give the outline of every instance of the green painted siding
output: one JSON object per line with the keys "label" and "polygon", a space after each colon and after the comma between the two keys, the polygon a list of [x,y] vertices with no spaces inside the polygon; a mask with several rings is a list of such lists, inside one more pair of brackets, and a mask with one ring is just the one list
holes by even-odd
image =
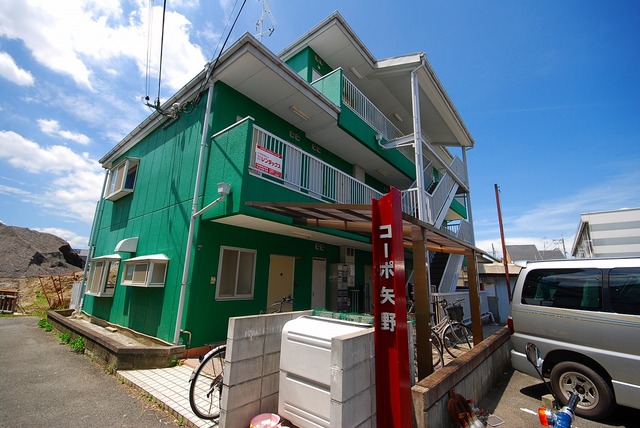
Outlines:
{"label": "green painted siding", "polygon": [[[350,175],[353,166],[307,138],[303,132],[223,83],[218,82],[215,87],[208,135],[218,135],[207,139],[199,209],[218,199],[217,182],[226,182],[232,186],[232,191],[224,200],[205,213],[196,221],[195,242],[189,285],[187,289],[183,328],[192,332],[192,347],[223,340],[226,334],[228,317],[257,313],[266,306],[270,254],[296,256],[294,293],[296,300],[295,309],[304,309],[310,306],[311,296],[312,258],[325,258],[328,265],[339,262],[340,252],[338,247],[325,244],[318,247],[311,241],[219,224],[211,221],[221,217],[240,213],[289,224],[292,219],[246,206],[246,201],[280,201],[313,202],[317,200],[249,174],[253,128],[254,124]],[[170,258],[165,288],[142,288],[123,286],[117,281],[114,297],[85,296],[84,310],[97,317],[172,342],[179,297],[206,100],[204,96],[190,114],[184,114],[174,123],[165,129],[157,128],[130,149],[126,156],[140,159],[134,192],[114,202],[105,200],[96,230],[96,256],[112,254],[117,243],[124,238],[139,237],[136,254],[120,253],[123,261],[132,257],[162,253]],[[217,277],[221,245],[257,250],[256,280],[253,299],[216,301],[211,277]],[[373,150],[378,150],[373,131],[351,112],[340,119]],[[341,96],[341,71],[327,75],[319,85],[330,97]],[[356,284],[362,288],[363,265],[371,263],[371,254],[357,251],[356,258],[359,266],[356,271]],[[334,230],[326,232],[368,243],[368,238]],[[385,184],[366,176],[367,184],[382,191],[387,191]],[[120,264],[120,278],[125,269]],[[382,151],[383,156],[394,156]]]}
{"label": "green painted siding", "polygon": [[[196,235],[198,244],[192,259],[193,274],[187,293],[185,311],[186,328],[194,333],[193,344],[202,344],[224,338],[228,316],[257,313],[266,306],[269,254],[296,255],[296,308],[310,307],[311,258],[319,257],[314,244],[306,241],[210,223],[209,219],[241,212],[265,218],[288,222],[288,218],[245,207],[245,201],[309,201],[313,199],[248,174],[253,120],[244,120],[207,142],[206,157],[200,208],[218,198],[217,183],[223,181],[232,185],[232,191],[225,200],[211,209],[197,222]],[[140,239],[136,254],[120,253],[123,261],[130,257],[162,253],[169,257],[166,285],[162,288],[142,288],[122,286],[118,280],[113,298],[85,296],[84,309],[92,315],[168,341],[172,340],[182,278],[182,274],[206,98],[190,114],[184,115],[165,130],[158,128],[133,147],[125,156],[140,159],[134,193],[114,202],[104,200],[96,237],[96,256],[112,254],[119,240],[136,236]],[[351,165],[307,139],[302,132],[224,84],[217,84],[214,93],[211,127],[215,130],[224,129],[237,122],[238,118],[251,116],[258,125],[347,172],[351,171]],[[254,298],[250,301],[215,301],[215,286],[210,285],[210,277],[216,276],[220,244],[258,250],[257,280]],[[338,261],[339,248],[324,245],[328,263]],[[120,276],[124,270],[121,263]]]}
{"label": "green painted siding", "polygon": [[303,132],[223,83],[217,83],[212,110],[214,117],[214,132],[226,129],[240,118],[250,117],[254,119],[242,122],[211,139],[203,206],[218,198],[217,183],[223,181],[232,185],[232,192],[225,201],[204,214],[203,219],[240,212],[246,212],[245,201],[318,201],[250,175],[248,167],[251,159],[252,125],[256,125],[348,174],[352,173],[352,165],[307,138]]}
{"label": "green painted siding", "polygon": [[342,92],[342,69],[337,69],[314,82],[312,86],[319,90],[324,95],[337,106],[341,106]]}
{"label": "green painted siding", "polygon": [[[185,115],[165,130],[158,128],[128,152],[126,156],[140,159],[134,192],[114,202],[104,200],[102,213],[96,232],[96,256],[113,254],[115,247],[120,240],[131,237],[139,237],[137,253],[120,253],[123,261],[131,257],[163,253],[170,259],[164,288],[145,288],[122,286],[118,280],[113,298],[85,296],[84,310],[95,316],[165,340],[172,340],[179,294],[194,184],[205,103],[201,102],[191,114]],[[119,275],[120,279],[124,270],[121,262]]]}
{"label": "green painted siding", "polygon": [[[192,341],[193,346],[224,340],[227,333],[228,317],[256,314],[267,307],[267,300],[270,255],[274,254],[295,257],[294,292],[295,302],[294,309],[310,308],[311,301],[312,257],[327,258],[327,264],[339,261],[339,247],[324,244],[322,252],[316,249],[315,242],[236,227],[207,222],[201,225],[198,241],[198,247],[189,298],[189,313],[186,320],[186,329],[193,332]],[[257,254],[254,293],[253,299],[233,300],[215,300],[216,286],[211,283],[211,277],[217,277],[221,245],[256,250]]]}
{"label": "green painted siding", "polygon": [[362,142],[362,144],[384,159],[408,177],[415,181],[415,165],[397,150],[393,149],[383,149],[378,143],[376,139],[378,132],[352,111],[349,107],[342,105],[340,114],[338,120],[338,124],[343,130]]}
{"label": "green painted siding", "polygon": [[286,62],[294,71],[308,82],[312,82],[313,78],[312,70],[315,70],[319,75],[323,76],[331,72],[332,68],[318,55],[309,47],[307,47]]}

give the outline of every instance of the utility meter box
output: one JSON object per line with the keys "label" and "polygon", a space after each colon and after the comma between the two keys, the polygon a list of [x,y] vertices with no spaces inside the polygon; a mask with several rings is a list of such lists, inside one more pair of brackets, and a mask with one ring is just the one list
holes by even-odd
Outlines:
{"label": "utility meter box", "polygon": [[299,427],[330,427],[332,360],[332,339],[371,328],[369,325],[329,318],[306,316],[302,316],[286,323],[282,331],[282,340],[280,362],[279,404],[278,413]]}

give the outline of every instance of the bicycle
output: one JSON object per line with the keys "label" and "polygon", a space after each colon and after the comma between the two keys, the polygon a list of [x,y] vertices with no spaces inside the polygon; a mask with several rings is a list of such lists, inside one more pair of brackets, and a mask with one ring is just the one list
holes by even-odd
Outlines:
{"label": "bicycle", "polygon": [[[437,336],[432,329],[430,333],[430,338],[432,354],[432,362],[434,370],[437,370],[438,366],[444,367],[443,345],[438,336]],[[407,301],[407,314],[409,319],[415,321],[415,304],[413,300],[409,299]],[[416,330],[412,329],[414,337],[414,366],[416,381],[418,381],[417,376],[418,370],[417,361]]]}
{"label": "bicycle", "polygon": [[431,330],[440,341],[443,349],[452,357],[455,358],[473,347],[473,335],[471,329],[462,322],[463,316],[463,309],[460,303],[463,299],[457,299],[454,304],[450,304],[444,299],[435,302],[442,307],[443,314],[439,322],[435,325],[431,325]]}
{"label": "bicycle", "polygon": [[191,408],[196,416],[203,419],[211,420],[219,417],[220,413],[220,406],[222,399],[222,395],[226,348],[226,344],[217,347],[208,352],[202,359],[197,367],[192,373],[190,377],[189,401]]}
{"label": "bicycle", "polygon": [[[268,313],[266,314],[286,312],[293,309],[293,303],[295,299],[290,295],[286,296],[283,296],[282,299],[273,303],[268,307],[266,311],[261,311],[260,314]],[[283,305],[288,305],[288,310],[283,310]]]}
{"label": "bicycle", "polygon": [[[226,343],[214,348],[204,356],[190,376],[189,400],[190,406],[195,415],[202,419],[209,420],[218,418],[220,414],[220,405],[222,400],[226,347]],[[280,301],[274,303],[267,308],[267,313],[278,313],[283,312],[283,306],[286,304],[293,305],[294,299],[291,295],[283,297]]]}

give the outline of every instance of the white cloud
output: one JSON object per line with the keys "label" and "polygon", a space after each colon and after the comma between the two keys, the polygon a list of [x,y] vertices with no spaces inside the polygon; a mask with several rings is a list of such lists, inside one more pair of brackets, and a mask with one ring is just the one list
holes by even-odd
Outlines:
{"label": "white cloud", "polygon": [[86,248],[88,244],[88,237],[79,235],[74,232],[67,229],[46,227],[47,228],[34,228],[32,229],[42,233],[48,233],[56,236],[65,240],[69,243],[71,247],[75,249],[79,249]]}
{"label": "white cloud", "polygon": [[31,86],[34,84],[35,80],[31,73],[19,67],[8,53],[4,52],[0,52],[0,76],[1,76],[14,83],[21,86]]}
{"label": "white cloud", "polygon": [[74,49],[76,37],[87,37],[89,34],[79,34],[75,31],[83,20],[82,14],[77,1],[54,2],[46,1],[35,1],[9,0],[0,2],[0,34],[9,38],[22,40],[38,62],[55,71],[71,76],[77,84],[90,88],[89,79],[91,72]]}
{"label": "white cloud", "polygon": [[[94,89],[94,74],[118,72],[112,63],[118,59],[131,59],[135,61],[141,76],[145,76],[147,68],[147,55],[149,19],[149,12],[146,2],[139,0],[135,3],[116,0],[104,1],[66,0],[62,2],[43,0],[3,0],[0,4],[0,36],[22,40],[37,61],[53,71],[70,76],[81,88]],[[191,23],[184,15],[174,11],[166,11],[163,80],[173,91],[179,88],[204,67],[206,60],[199,46],[190,41]],[[154,42],[150,57],[150,69],[157,77],[163,8],[154,6],[151,37]],[[186,0],[180,3],[180,7],[191,7],[195,2]],[[123,5],[136,8],[125,12]]]}
{"label": "white cloud", "polygon": [[0,183],[0,194],[3,194],[17,196],[23,196],[30,195],[30,193],[22,189],[10,186],[2,185]]}
{"label": "white cloud", "polygon": [[[614,210],[626,207],[638,207],[640,199],[640,171],[637,171],[637,159],[630,159],[608,167],[613,173],[592,185],[572,194],[572,188],[569,184],[565,194],[539,202],[531,201],[532,205],[521,212],[513,214],[514,209],[502,205],[503,222],[506,245],[533,244],[540,250],[558,248],[563,238],[566,251],[570,252],[580,220],[580,213]],[[497,217],[491,221],[478,219],[474,222],[477,247],[491,254],[495,251],[501,257],[502,251]]]}
{"label": "white cloud", "polygon": [[90,141],[89,137],[83,134],[61,129],[58,121],[51,119],[38,119],[37,121],[41,131],[47,134],[59,136],[65,139],[71,140],[83,145],[88,145]]}
{"label": "white cloud", "polygon": [[86,223],[90,224],[93,218],[96,202],[100,197],[100,192],[104,178],[104,171],[98,162],[89,158],[88,154],[78,154],[66,147],[57,145],[46,147],[42,147],[36,143],[27,139],[12,131],[0,131],[0,159],[6,159],[10,165],[24,170],[32,174],[37,174],[45,176],[45,183],[40,194],[36,194],[16,188],[5,186],[0,187],[0,193],[9,194],[22,199],[49,209],[48,212],[59,217],[78,219]]}
{"label": "white cloud", "polygon": [[90,160],[86,154],[80,155],[65,146],[55,145],[44,148],[33,142],[12,131],[0,131],[0,158],[5,158],[14,167],[21,168],[31,173],[51,173],[57,175],[67,173],[70,171],[80,170],[95,171],[100,169],[99,164],[95,161]]}

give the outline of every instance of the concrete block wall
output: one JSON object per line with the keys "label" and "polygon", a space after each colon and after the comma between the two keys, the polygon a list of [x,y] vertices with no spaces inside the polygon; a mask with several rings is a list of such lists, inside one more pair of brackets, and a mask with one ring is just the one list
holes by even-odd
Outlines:
{"label": "concrete block wall", "polygon": [[453,427],[447,412],[448,393],[451,388],[466,398],[480,402],[488,391],[487,385],[493,385],[498,377],[510,366],[510,356],[511,344],[507,327],[503,327],[471,350],[452,361],[448,365],[422,380],[412,387],[412,396],[417,428],[424,428],[430,427],[439,428]]}
{"label": "concrete block wall", "polygon": [[376,427],[375,357],[375,352],[373,334],[373,328],[358,332],[332,338],[331,349],[331,379],[330,392],[331,400],[330,415],[331,425],[338,427]]}
{"label": "concrete block wall", "polygon": [[262,413],[277,413],[278,404],[280,352],[283,326],[290,320],[305,315],[312,315],[312,310],[230,318],[228,327],[222,402],[221,406],[220,427],[227,428],[246,428],[253,417]]}

